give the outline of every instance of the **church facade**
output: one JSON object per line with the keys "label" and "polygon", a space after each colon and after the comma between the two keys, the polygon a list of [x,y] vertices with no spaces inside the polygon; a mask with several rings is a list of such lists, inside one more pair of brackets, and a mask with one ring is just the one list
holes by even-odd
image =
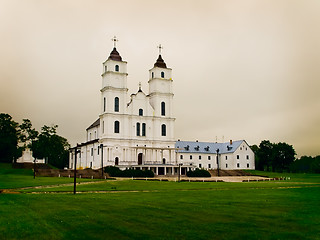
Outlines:
{"label": "church facade", "polygon": [[[219,145],[221,149],[220,154],[215,151],[217,146],[209,145],[210,151],[206,151],[202,148],[208,147],[206,143],[198,143],[194,146],[189,142],[175,141],[174,134],[174,126],[175,120],[173,110],[173,90],[172,69],[168,68],[160,53],[154,65],[149,71],[149,78],[148,82],[149,90],[148,94],[143,92],[140,85],[137,92],[128,96],[127,79],[127,62],[123,61],[115,46],[107,60],[103,63],[102,84],[100,92],[101,98],[101,105],[99,118],[86,129],[86,142],[76,146],[79,151],[77,155],[77,169],[90,168],[96,169],[107,166],[117,166],[123,169],[128,168],[148,169],[159,175],[174,175],[179,173],[184,174],[189,170],[197,168],[216,169],[218,165],[214,157],[215,152],[218,157],[229,153],[230,162],[234,153],[237,149],[234,144],[228,152],[223,150],[227,145]],[[250,148],[245,141],[238,141],[250,149],[242,166],[235,165],[242,169],[254,169],[254,155]],[[210,159],[210,163],[204,163],[196,161],[196,157],[189,159],[192,154],[198,154],[203,151],[202,155]],[[70,155],[69,168],[74,168],[75,152],[71,150]],[[219,168],[233,168],[234,164],[223,165]]]}

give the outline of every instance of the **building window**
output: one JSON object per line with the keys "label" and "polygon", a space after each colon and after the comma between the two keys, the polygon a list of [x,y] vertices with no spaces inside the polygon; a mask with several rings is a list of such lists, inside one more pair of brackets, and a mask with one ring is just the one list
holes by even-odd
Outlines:
{"label": "building window", "polygon": [[118,72],[119,72],[119,65],[115,65],[115,71]]}
{"label": "building window", "polygon": [[164,124],[162,124],[161,129],[161,134],[162,136],[166,136],[166,125]]}
{"label": "building window", "polygon": [[249,159],[249,155],[246,155],[246,159],[248,160]]}
{"label": "building window", "polygon": [[208,164],[208,168],[210,169],[211,168],[211,164]]}
{"label": "building window", "polygon": [[142,123],[142,136],[146,136],[146,123]]}
{"label": "building window", "polygon": [[192,155],[190,155],[190,161],[192,159]]}
{"label": "building window", "polygon": [[143,116],[143,109],[139,109],[139,116]]}
{"label": "building window", "polygon": [[104,120],[102,123],[102,133],[104,133],[104,126],[105,128],[104,124]]}
{"label": "building window", "polygon": [[180,159],[183,159],[183,155],[180,155]]}
{"label": "building window", "polygon": [[136,124],[136,135],[139,136],[140,136],[140,124],[138,121]]}
{"label": "building window", "polygon": [[106,109],[106,98],[104,96],[103,103],[103,110],[105,113]]}
{"label": "building window", "polygon": [[161,115],[164,116],[165,116],[165,102],[161,102]]}
{"label": "building window", "polygon": [[242,147],[240,147],[240,150],[242,150]]}
{"label": "building window", "polygon": [[107,72],[107,66],[105,66],[105,72]]}
{"label": "building window", "polygon": [[199,168],[203,167],[201,166],[203,165],[199,164]]}
{"label": "building window", "polygon": [[115,121],[114,124],[114,133],[119,133],[120,131],[120,122],[119,121]]}
{"label": "building window", "polygon": [[225,158],[226,161],[228,159],[226,155]]}
{"label": "building window", "polygon": [[240,163],[237,163],[237,168],[241,167],[240,166]]}
{"label": "building window", "polygon": [[237,155],[237,159],[240,159],[239,155]]}
{"label": "building window", "polygon": [[226,168],[228,168],[228,164],[226,164]]}
{"label": "building window", "polygon": [[93,156],[93,148],[91,148],[91,156]]}
{"label": "building window", "polygon": [[199,160],[201,160],[201,155],[199,155]]}
{"label": "building window", "polygon": [[95,139],[97,139],[97,132],[95,130]]}
{"label": "building window", "polygon": [[165,76],[164,72],[161,72],[161,78],[164,78]]}
{"label": "building window", "polygon": [[152,80],[154,77],[154,72],[152,72]]}
{"label": "building window", "polygon": [[119,165],[119,158],[117,156],[115,159],[115,165]]}
{"label": "building window", "polygon": [[167,159],[163,158],[163,164],[166,164],[166,160]]}
{"label": "building window", "polygon": [[119,112],[119,98],[117,97],[115,97],[114,102],[114,110],[115,112]]}
{"label": "building window", "polygon": [[247,168],[249,168],[249,163],[247,163]]}

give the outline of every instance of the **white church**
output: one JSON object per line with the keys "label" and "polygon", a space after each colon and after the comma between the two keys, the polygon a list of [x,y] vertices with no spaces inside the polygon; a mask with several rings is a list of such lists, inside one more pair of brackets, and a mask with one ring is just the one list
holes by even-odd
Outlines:
{"label": "white church", "polygon": [[[86,129],[86,142],[77,145],[78,152],[77,157],[77,169],[91,168],[96,169],[107,166],[117,166],[122,169],[130,168],[146,170],[151,170],[157,175],[177,175],[179,170],[183,176],[188,171],[196,168],[215,169],[255,169],[254,154],[245,140],[223,143],[194,142],[175,140],[174,133],[175,120],[173,110],[173,90],[172,69],[168,68],[161,55],[161,45],[158,58],[149,72],[149,89],[148,93],[143,92],[140,85],[138,91],[128,96],[127,79],[127,62],[123,60],[116,48],[114,39],[114,47],[107,60],[103,63],[102,86],[100,91],[101,99],[100,115],[96,121]],[[74,148],[70,153],[69,168],[74,168],[75,154]]]}

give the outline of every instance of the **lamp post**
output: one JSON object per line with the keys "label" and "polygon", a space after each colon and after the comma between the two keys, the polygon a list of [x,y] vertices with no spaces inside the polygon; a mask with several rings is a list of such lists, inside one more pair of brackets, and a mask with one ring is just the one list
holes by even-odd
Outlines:
{"label": "lamp post", "polygon": [[77,146],[75,148],[75,154],[74,169],[74,194],[76,194],[76,171],[77,157],[77,153],[80,153],[80,150],[78,150],[78,143]]}
{"label": "lamp post", "polygon": [[103,144],[100,144],[101,158],[101,178],[103,178]]}
{"label": "lamp post", "polygon": [[34,164],[34,178],[35,180],[36,172],[36,158],[34,156],[34,162],[33,160]]}
{"label": "lamp post", "polygon": [[220,176],[219,169],[219,149],[220,148],[216,149],[217,154],[216,158],[217,164],[217,172],[218,176]]}
{"label": "lamp post", "polygon": [[180,182],[181,169],[182,163],[179,163],[179,167],[178,176],[178,182]]}

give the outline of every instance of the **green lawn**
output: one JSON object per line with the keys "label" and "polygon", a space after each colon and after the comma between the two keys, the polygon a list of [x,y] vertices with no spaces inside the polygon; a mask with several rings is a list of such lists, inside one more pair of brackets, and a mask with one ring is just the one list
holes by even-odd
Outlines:
{"label": "green lawn", "polygon": [[[0,163],[0,189],[22,188],[23,187],[31,187],[47,185],[60,184],[71,183],[73,182],[73,178],[62,178],[64,177],[59,178],[53,177],[39,177],[33,178],[33,170],[31,169],[13,169],[10,164],[8,164]],[[96,179],[77,179],[78,182],[99,181]]]}
{"label": "green lawn", "polygon": [[[77,191],[113,191],[104,193],[83,193],[74,195],[67,192],[47,194],[46,193],[32,194],[26,192],[19,194],[0,194],[0,239],[229,239],[320,239],[320,180],[319,175],[292,175],[290,181],[232,183],[170,182],[136,181],[128,180],[78,185]],[[41,189],[41,191],[72,191],[72,186],[66,187]],[[9,174],[14,174],[15,170]]]}

